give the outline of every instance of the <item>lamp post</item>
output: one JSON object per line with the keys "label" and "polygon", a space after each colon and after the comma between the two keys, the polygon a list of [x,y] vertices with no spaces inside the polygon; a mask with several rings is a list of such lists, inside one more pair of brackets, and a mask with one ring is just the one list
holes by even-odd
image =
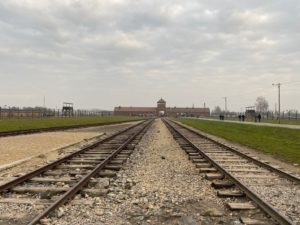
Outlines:
{"label": "lamp post", "polygon": [[227,97],[223,97],[225,101],[225,116],[227,113]]}
{"label": "lamp post", "polygon": [[281,83],[274,84],[274,83],[271,85],[279,87],[278,88],[278,113],[279,117],[278,115],[279,125],[280,123],[280,105],[281,107],[280,100],[280,91]]}

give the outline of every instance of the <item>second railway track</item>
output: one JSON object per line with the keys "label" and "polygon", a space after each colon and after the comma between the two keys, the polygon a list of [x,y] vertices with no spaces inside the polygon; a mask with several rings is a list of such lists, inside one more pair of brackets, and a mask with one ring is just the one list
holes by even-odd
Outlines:
{"label": "second railway track", "polygon": [[[275,221],[280,224],[300,224],[300,178],[285,172],[277,168],[271,166],[266,163],[230,147],[222,144],[205,136],[203,136],[191,129],[176,122],[169,120],[163,120],[176,140],[187,153],[199,169],[201,173],[206,173],[207,179],[213,180],[212,186],[219,189],[218,194],[221,197],[231,197],[233,202],[228,202],[228,206],[234,209],[241,209],[245,208],[254,209],[256,205]],[[254,215],[253,218],[241,218],[242,222],[249,224],[263,224],[269,219],[264,216],[259,217]],[[253,204],[241,200],[239,203],[239,198],[243,198],[245,195],[256,204]]]}
{"label": "second railway track", "polygon": [[122,164],[129,156],[135,147],[148,129],[152,122],[150,120],[139,123],[119,132],[92,145],[70,154],[49,164],[31,172],[0,185],[0,203],[6,204],[5,208],[9,212],[11,202],[15,203],[32,201],[45,200],[45,206],[38,209],[26,208],[27,213],[23,213],[24,217],[17,221],[18,216],[12,218],[8,218],[3,224],[28,224],[32,225],[37,224],[44,218],[48,216],[60,206],[73,198],[76,194],[80,192],[84,195],[100,195],[108,191],[101,186],[99,188],[100,177],[108,177],[114,175],[114,171],[119,170]]}
{"label": "second railway track", "polygon": [[45,132],[62,131],[74,129],[85,128],[95,127],[100,126],[113,125],[120,124],[137,121],[141,121],[139,120],[135,120],[129,121],[131,120],[127,121],[115,122],[110,122],[91,124],[72,125],[65,126],[61,126],[44,128],[38,128],[22,130],[10,131],[1,131],[0,133],[0,137],[8,137],[12,136],[25,135],[39,133]]}

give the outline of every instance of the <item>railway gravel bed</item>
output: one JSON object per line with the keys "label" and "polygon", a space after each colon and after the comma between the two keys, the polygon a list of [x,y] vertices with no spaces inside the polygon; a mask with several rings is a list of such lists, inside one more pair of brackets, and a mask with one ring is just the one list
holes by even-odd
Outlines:
{"label": "railway gravel bed", "polygon": [[122,170],[118,173],[116,178],[109,178],[110,185],[109,192],[106,196],[94,198],[86,198],[86,201],[90,201],[95,204],[82,206],[68,205],[60,209],[65,213],[60,218],[56,217],[50,221],[46,221],[46,225],[53,224],[61,225],[74,224],[84,224],[88,225],[95,224],[101,225],[140,224],[176,224],[201,225],[222,224],[237,225],[241,224],[239,220],[239,213],[230,211],[226,208],[223,200],[216,197],[214,189],[210,187],[210,183],[201,175],[192,162],[188,160],[185,154],[179,146],[173,139],[170,133],[165,126],[160,120],[156,120],[140,142]]}
{"label": "railway gravel bed", "polygon": [[[124,129],[90,146],[82,148],[78,151],[37,170],[1,185],[0,208],[0,224],[36,224],[42,219],[42,224],[49,219],[44,217],[50,213],[54,213],[53,210],[78,193],[79,198],[75,198],[75,202],[79,200],[81,195],[85,201],[78,204],[86,204],[86,199],[90,196],[100,196],[107,193],[107,179],[122,167],[121,165],[131,153],[135,146],[145,133],[152,121],[144,121]],[[62,207],[56,211],[58,218],[63,214]],[[20,215],[15,218],[15,214]]]}
{"label": "railway gravel bed", "polygon": [[[219,170],[219,174],[223,172],[218,169],[211,166],[214,163],[224,170],[224,172],[238,180],[238,181],[244,185],[251,191],[255,193],[259,198],[268,203],[283,215],[290,219],[292,224],[300,224],[300,183],[298,178],[292,179],[283,174],[279,175],[279,173],[274,171],[272,173],[266,166],[258,165],[258,163],[253,161],[250,162],[250,158],[236,154],[233,150],[231,151],[223,146],[216,143],[185,128],[174,123],[171,123],[176,130],[196,146],[204,157],[197,156],[198,163],[197,165],[200,169],[200,171],[205,172],[209,175],[209,173],[215,173]],[[184,148],[188,149],[192,145],[187,145],[180,139]],[[209,157],[213,162],[204,159],[205,157]],[[255,156],[246,155],[255,158]],[[232,189],[228,191],[232,193]]]}
{"label": "railway gravel bed", "polygon": [[291,182],[286,181],[282,179],[280,184],[280,180],[276,180],[270,181],[266,186],[266,181],[257,182],[255,185],[253,182],[246,181],[245,179],[241,179],[249,188],[259,194],[260,197],[266,201],[285,214],[290,218],[292,218],[296,225],[300,225],[300,185],[296,185]]}
{"label": "railway gravel bed", "polygon": [[[0,170],[0,185],[5,182],[13,179],[18,176],[24,175],[24,173],[28,172],[45,165],[59,158],[63,157],[67,154],[77,151],[87,145],[89,145],[106,137],[112,134],[128,127],[138,122],[131,122],[127,123],[112,125],[102,126],[96,127],[75,129],[61,133],[69,133],[67,132],[76,133],[80,133],[84,132],[89,134],[96,137],[91,139],[84,138],[86,139],[79,139],[80,141],[72,146],[66,147],[56,148],[55,150],[51,149],[43,149],[43,151],[37,151],[39,155],[38,155],[25,162],[18,164],[6,169]],[[26,135],[11,137],[4,137],[0,139],[1,140],[8,138],[21,138],[22,136],[25,138],[30,139],[30,136],[35,135],[42,135],[40,134],[33,134],[31,135]],[[10,159],[14,159],[14,151],[13,151]],[[18,147],[14,147],[15,151],[18,151]],[[94,136],[102,133],[104,135],[98,136]],[[45,135],[49,133],[42,133]],[[53,132],[48,134],[54,134]],[[26,144],[25,140],[23,144]],[[2,155],[0,158],[2,159]]]}
{"label": "railway gravel bed", "polygon": [[[211,181],[207,180],[204,173],[199,173],[199,167],[189,160],[186,154],[160,119],[157,119],[144,136],[120,171],[114,176],[108,176],[96,181],[100,190],[104,188],[108,191],[99,196],[87,193],[77,194],[73,200],[52,213],[50,218],[45,218],[40,222],[45,225],[84,225],[123,225],[127,224],[148,225],[160,224],[189,225],[203,225],[218,224],[241,225],[240,217],[249,218],[253,215],[264,215],[259,208],[243,211],[230,211],[226,203],[233,202],[239,203],[239,198],[217,198],[218,191],[211,187]],[[284,212],[298,224],[299,207],[300,203],[299,197],[300,193],[299,186],[285,179],[279,178],[274,174],[268,174],[268,179],[250,179],[258,174],[249,172],[246,177],[242,175],[239,179],[245,184],[249,185],[253,191],[258,193],[278,209]],[[47,203],[38,198],[36,203],[20,204],[21,198],[15,203],[0,203],[0,225],[7,225],[7,221],[15,225],[26,224],[26,218],[30,219],[34,213],[35,214],[45,209]],[[223,163],[235,175],[239,176],[241,166],[246,167],[251,171],[255,165],[251,164],[246,165],[242,162],[229,164]],[[212,156],[220,154],[221,148],[214,148],[216,153],[212,152],[210,144],[202,140],[195,143],[200,145],[209,146],[206,151]],[[103,132],[103,126],[100,130],[94,128],[83,128],[88,132]],[[107,133],[113,133],[121,128],[116,125],[112,125],[118,127],[105,129]],[[222,151],[221,158],[233,157]],[[273,220],[266,220],[266,225],[275,224]],[[243,197],[243,203],[250,203],[249,199]],[[74,151],[71,148],[61,154]],[[78,129],[70,132],[82,132]],[[6,219],[15,217],[15,221]],[[121,125],[126,129],[126,124]],[[30,168],[35,168],[33,163]],[[236,161],[235,156],[231,160]],[[62,183],[62,187],[67,184]],[[30,200],[35,201],[35,197]],[[130,122],[127,126],[132,125]]]}

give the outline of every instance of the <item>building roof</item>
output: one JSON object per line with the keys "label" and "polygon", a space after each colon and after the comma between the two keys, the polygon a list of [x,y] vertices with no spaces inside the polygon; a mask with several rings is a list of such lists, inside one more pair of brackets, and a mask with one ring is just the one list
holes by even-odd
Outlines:
{"label": "building roof", "polygon": [[161,98],[157,103],[166,103],[166,101]]}
{"label": "building roof", "polygon": [[153,111],[151,112],[156,112],[156,107],[127,107],[117,106],[119,107],[115,107],[114,111],[119,112],[149,112]]}
{"label": "building roof", "polygon": [[195,113],[199,112],[197,113],[203,112],[201,113],[207,112],[209,113],[210,112],[209,108],[191,108],[185,107],[187,108],[179,107],[170,107],[166,108],[167,112],[176,112],[180,113],[179,112],[191,113]]}

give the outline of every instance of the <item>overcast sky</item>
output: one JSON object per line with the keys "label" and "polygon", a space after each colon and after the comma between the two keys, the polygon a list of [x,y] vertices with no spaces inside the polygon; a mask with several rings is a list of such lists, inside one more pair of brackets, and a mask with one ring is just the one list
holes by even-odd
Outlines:
{"label": "overcast sky", "polygon": [[117,105],[136,106],[155,106],[158,99],[163,96],[169,106],[201,106],[205,103],[212,108],[217,105],[224,107],[224,97],[228,96],[228,109],[239,111],[246,106],[254,105],[256,97],[265,96],[273,110],[277,99],[277,89],[272,83],[284,83],[282,87],[282,109],[300,109],[300,0],[251,0],[247,1],[227,0],[188,0],[184,1],[144,0],[48,0],[0,0],[0,106],[30,106],[43,105],[43,96],[46,96],[46,107],[61,107],[63,101],[74,102],[76,108],[92,108],[111,109]]}

